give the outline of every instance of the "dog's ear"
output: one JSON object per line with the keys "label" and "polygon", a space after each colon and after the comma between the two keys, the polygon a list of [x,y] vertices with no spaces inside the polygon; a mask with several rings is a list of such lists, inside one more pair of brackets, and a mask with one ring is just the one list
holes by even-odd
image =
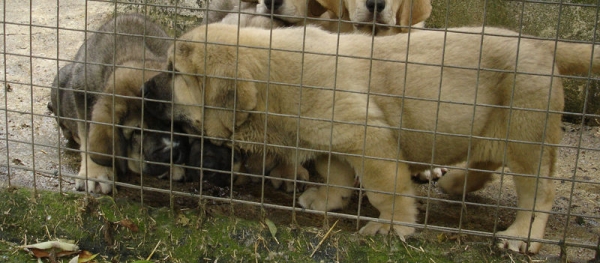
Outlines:
{"label": "dog's ear", "polygon": [[92,115],[92,122],[89,127],[87,144],[91,159],[98,164],[105,166],[112,166],[113,155],[121,157],[125,156],[127,152],[123,152],[123,147],[119,147],[123,145],[123,135],[120,127],[114,127],[114,124],[119,124],[121,120],[125,117],[128,111],[128,104],[120,103],[116,99],[113,107],[113,102],[110,95],[98,95],[100,96],[93,108]]}
{"label": "dog's ear", "polygon": [[[91,159],[98,164],[105,166],[112,166],[113,156],[122,157],[127,156],[127,147],[122,147],[127,145],[126,139],[122,132],[122,128],[113,126],[116,124],[122,124],[124,119],[132,112],[136,112],[141,110],[141,100],[136,98],[140,97],[140,89],[136,87],[124,88],[124,86],[129,86],[137,82],[128,82],[133,77],[138,77],[137,74],[131,74],[130,70],[122,69],[118,69],[115,74],[124,73],[117,76],[115,81],[110,81],[105,90],[105,94],[99,95],[97,100],[92,110],[92,122],[89,128],[87,141]],[[126,166],[127,159],[119,158],[115,161],[116,166],[119,170]],[[114,84],[122,85],[114,93],[119,96],[113,96]],[[120,96],[130,96],[135,98],[120,97]]]}
{"label": "dog's ear", "polygon": [[315,17],[319,17],[320,16],[328,10],[316,0],[308,0],[308,4],[307,2],[308,7],[308,11],[307,15]]}
{"label": "dog's ear", "polygon": [[431,0],[404,0],[396,14],[396,21],[397,25],[406,26],[410,26],[426,20],[430,16],[432,8]]}
{"label": "dog's ear", "polygon": [[345,0],[316,0],[318,3],[326,9],[334,13],[337,19],[338,18],[344,18],[344,17],[348,18],[347,9],[344,3]]}
{"label": "dog's ear", "polygon": [[[210,91],[207,90],[207,96],[206,100],[208,105],[212,104],[215,106],[224,108],[225,109],[219,112],[221,124],[229,129],[233,128],[233,123],[237,127],[244,123],[250,114],[246,111],[254,110],[257,105],[257,96],[258,92],[255,84],[252,80],[250,73],[239,67],[236,79],[224,79],[216,78],[209,80],[211,83]],[[224,76],[235,76],[235,74],[224,74]],[[232,114],[231,109],[235,108],[235,114]]]}
{"label": "dog's ear", "polygon": [[[252,77],[249,72],[243,69],[238,69],[238,79],[235,84],[236,90],[236,104],[235,123],[237,127],[246,121],[249,115],[247,111],[254,110],[257,105],[257,96],[258,92],[255,83],[251,81]],[[227,105],[232,107],[234,105]]]}

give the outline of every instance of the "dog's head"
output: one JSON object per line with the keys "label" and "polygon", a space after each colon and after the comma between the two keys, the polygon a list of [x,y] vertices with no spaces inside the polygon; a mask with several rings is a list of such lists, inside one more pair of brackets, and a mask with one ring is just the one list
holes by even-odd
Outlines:
{"label": "dog's head", "polygon": [[[182,124],[185,131],[192,134],[202,134],[206,132],[211,136],[222,138],[229,138],[234,128],[245,122],[249,115],[248,111],[255,109],[257,102],[257,89],[246,66],[236,66],[237,60],[236,47],[219,44],[214,42],[235,43],[235,31],[231,34],[219,34],[233,30],[230,25],[215,24],[208,27],[208,33],[203,25],[183,35],[174,45],[169,52],[167,72],[158,74],[144,84],[143,89],[147,111],[159,119],[175,121]],[[212,38],[207,41],[205,34]]]}
{"label": "dog's head", "polygon": [[256,11],[260,14],[270,15],[273,14],[275,18],[291,24],[295,24],[300,22],[307,18],[312,18],[321,16],[321,15],[328,10],[315,0],[259,0]]}
{"label": "dog's head", "polygon": [[207,140],[196,138],[190,142],[190,152],[187,165],[195,168],[186,169],[186,177],[190,180],[194,181],[203,180],[220,187],[230,186],[232,176],[232,172],[238,171],[241,164],[241,159],[240,154],[230,148],[216,145]]}
{"label": "dog's head", "polygon": [[138,174],[157,176],[169,173],[170,168],[170,164],[186,164],[189,153],[189,144],[186,136],[182,135],[182,130],[175,125],[172,129],[169,124],[160,121],[150,116],[145,116],[143,121],[149,125],[144,125],[144,129],[123,129],[121,137],[124,144],[128,147],[125,152],[128,158],[127,163],[128,170]]}
{"label": "dog's head", "polygon": [[164,124],[160,121],[147,114],[143,114],[141,95],[139,87],[150,77],[154,76],[159,72],[141,69],[145,66],[147,69],[158,68],[162,65],[158,62],[149,61],[145,63],[132,61],[125,64],[123,68],[118,68],[108,80],[103,94],[99,95],[97,101],[92,110],[92,120],[88,133],[88,150],[93,161],[103,166],[113,166],[113,156],[116,156],[114,162],[120,173],[124,174],[127,170],[141,174],[158,175],[168,172],[170,163],[184,163],[187,158],[187,138],[177,135],[172,135],[168,132],[162,131],[170,131],[170,125]]}
{"label": "dog's head", "polygon": [[[334,13],[337,17],[347,19],[355,23],[355,28],[364,31],[371,33],[372,29],[372,22],[392,26],[397,25],[407,27],[424,21],[429,17],[432,9],[431,0],[316,0],[323,6]],[[408,28],[403,28],[400,32],[408,32]]]}

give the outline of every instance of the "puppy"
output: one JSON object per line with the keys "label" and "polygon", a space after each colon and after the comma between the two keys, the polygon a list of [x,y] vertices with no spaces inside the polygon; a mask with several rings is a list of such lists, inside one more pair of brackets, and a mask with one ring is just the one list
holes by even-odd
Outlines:
{"label": "puppy", "polygon": [[[241,170],[242,161],[240,154],[231,148],[227,147],[218,146],[212,143],[208,140],[195,139],[191,139],[190,148],[190,157],[187,166],[198,167],[186,169],[186,177],[194,181],[203,180],[219,187],[223,187],[230,186],[232,182],[233,173]],[[205,168],[203,169],[198,169],[196,168]],[[197,158],[201,156],[203,158]]]}
{"label": "puppy", "polygon": [[[251,1],[247,2],[239,2],[235,0],[217,0],[210,3],[204,24],[217,23],[215,22],[250,27],[273,28],[288,26],[302,26],[306,24],[317,25],[326,30],[333,32],[354,32],[354,26],[350,23],[340,23],[331,20],[337,17],[315,0],[259,0],[257,4]],[[282,161],[273,156],[265,156],[265,165],[262,165],[263,156],[250,154],[244,160],[246,171],[255,174],[268,174],[274,187],[279,189],[282,185],[286,191],[290,192],[294,190],[294,180],[300,180],[308,181],[309,173],[302,165],[295,163],[276,165]],[[441,178],[448,170],[444,168],[437,168],[419,173],[415,173],[412,178],[419,183],[424,183]],[[429,1],[417,0],[414,2],[421,8],[415,8],[414,12],[421,12],[414,18],[415,24],[427,19],[431,10],[431,5]],[[398,7],[402,15],[410,15],[410,4],[405,4]],[[409,32],[406,30],[396,30],[387,33]],[[240,183],[247,182],[242,177],[236,181]],[[330,162],[338,162],[335,156]],[[337,166],[342,165],[335,163],[332,165]]]}
{"label": "puppy", "polygon": [[[189,148],[188,137],[178,134],[178,127],[171,128],[171,121],[162,121],[143,113],[140,88],[145,81],[157,74],[156,70],[162,67],[170,42],[166,33],[158,26],[141,15],[132,14],[119,16],[108,21],[82,45],[73,62],[61,68],[54,81],[49,107],[55,114],[64,136],[79,145],[82,152],[82,162],[76,186],[78,190],[86,190],[91,192],[106,193],[112,192],[113,164],[119,176],[133,173],[164,177],[170,173],[173,180],[180,181],[202,176],[196,173],[188,173],[192,178],[186,177],[186,173],[180,165],[171,169],[169,164],[195,164],[203,155],[199,153],[188,154]],[[226,160],[231,158],[228,148],[215,146],[206,149],[221,154],[220,158]],[[206,162],[204,168],[229,172],[228,166],[212,162]],[[91,121],[88,125],[83,120]]]}
{"label": "puppy", "polygon": [[[519,210],[515,221],[507,230],[496,233],[501,237],[499,246],[522,252],[537,253],[541,244],[515,238],[543,238],[554,195],[551,178],[555,172],[557,148],[562,136],[561,117],[564,102],[562,84],[553,74],[587,74],[591,64],[593,72],[600,73],[600,48],[596,47],[592,61],[592,47],[588,45],[520,38],[518,33],[496,28],[457,28],[450,31],[416,31],[410,35],[402,34],[379,38],[359,34],[333,35],[316,28],[290,28],[267,30],[216,24],[197,28],[183,35],[170,50],[167,69],[176,73],[161,73],[143,85],[147,108],[159,119],[171,118],[182,123],[189,132],[220,138],[233,138],[243,151],[271,154],[290,161],[314,159],[327,151],[349,165],[359,177],[371,204],[380,211],[379,220],[367,223],[359,233],[370,234],[394,232],[403,237],[413,233],[416,213],[409,172],[424,170],[416,162],[445,165],[468,161],[468,174],[460,170],[452,171],[439,181],[439,186],[448,193],[458,194],[479,189],[491,178],[493,171],[506,164],[514,174]],[[320,188],[300,195],[299,204],[308,209],[329,210],[340,208],[344,204],[343,195]],[[350,187],[347,173],[332,173],[327,180]]]}
{"label": "puppy", "polygon": [[[307,24],[317,25],[326,30],[332,32],[348,33],[356,31],[374,35],[390,35],[400,33],[407,33],[411,27],[424,27],[424,21],[431,15],[431,0],[308,0],[259,0],[256,13],[267,15],[273,15],[273,17],[289,25],[299,26]],[[373,29],[373,23],[379,24]]]}
{"label": "puppy", "polygon": [[[124,175],[129,171],[151,175],[160,175],[168,171],[170,162],[180,163],[188,156],[184,153],[183,144],[177,136],[172,141],[170,135],[147,131],[142,138],[140,132],[141,127],[155,130],[166,129],[154,119],[150,117],[144,119],[142,127],[141,102],[117,96],[139,97],[139,88],[144,81],[157,72],[147,72],[141,69],[145,67],[159,69],[166,56],[166,52],[169,46],[168,36],[160,27],[140,15],[122,15],[108,21],[86,40],[76,55],[73,62],[61,68],[53,83],[50,107],[58,118],[58,122],[65,138],[78,144],[81,151],[82,162],[75,188],[92,192],[107,193],[112,192],[113,166],[119,174]],[[184,172],[180,167],[173,171],[174,180],[183,178]],[[118,67],[134,67],[138,70]],[[151,162],[141,164],[142,160]],[[113,156],[121,157],[113,160]],[[88,124],[90,121],[99,123]]]}
{"label": "puppy", "polygon": [[51,101],[47,103],[47,107],[57,118],[57,123],[63,135],[67,140],[67,145],[71,148],[79,148],[81,141],[77,132],[77,124],[75,120],[77,119],[77,111],[75,108],[75,104],[74,93],[65,89],[71,81],[73,64],[68,64],[60,68],[58,73],[53,80],[51,92]]}
{"label": "puppy", "polygon": [[[82,159],[79,177],[89,173],[88,177],[109,180],[113,178],[112,161],[108,156],[113,154],[112,143],[116,143],[115,154],[121,158],[114,160],[117,173],[121,176],[131,173],[158,176],[168,174],[172,151],[174,163],[183,163],[183,158],[187,158],[185,140],[176,136],[171,140],[170,134],[156,132],[156,130],[166,130],[165,126],[158,125],[162,122],[148,116],[144,120],[144,135],[141,134],[142,123],[141,112],[141,103],[139,87],[148,79],[157,74],[141,70],[144,66],[140,61],[129,61],[122,65],[139,69],[117,68],[110,77],[111,81],[107,81],[107,87],[103,90],[103,94],[95,94],[96,100],[95,105],[89,105],[87,109],[91,114],[91,121],[94,123],[89,125],[87,137],[80,133],[77,127],[82,120],[78,119],[77,112],[82,112],[86,110],[75,108],[75,92],[70,88],[71,70],[74,64],[69,64],[61,69],[55,79],[51,93],[51,101],[48,105],[49,109],[55,114],[63,135],[69,142],[68,144],[82,149],[81,141],[87,141],[89,145],[88,149],[95,149],[96,153],[102,154],[96,160],[108,158],[100,163],[90,160]],[[181,180],[185,174],[181,167],[174,167],[173,172],[173,180]],[[160,63],[149,62],[156,69],[160,68]],[[77,190],[82,190],[85,185],[80,183]],[[102,188],[89,190],[102,192]],[[146,73],[146,79],[142,78]],[[107,145],[105,149],[100,148]],[[116,96],[113,101],[113,94]]]}
{"label": "puppy", "polygon": [[[431,0],[316,0],[324,7],[330,11],[331,19],[338,19],[344,21],[348,21],[356,31],[377,35],[390,35],[409,32],[412,27],[424,27],[424,21],[430,16],[432,8],[431,4]],[[299,1],[297,0],[283,0],[286,1]],[[343,27],[348,29],[348,26]]]}

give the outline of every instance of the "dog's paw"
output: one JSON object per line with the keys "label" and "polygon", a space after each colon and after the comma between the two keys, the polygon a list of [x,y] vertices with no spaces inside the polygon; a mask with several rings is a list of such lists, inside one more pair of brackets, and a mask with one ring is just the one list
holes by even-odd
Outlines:
{"label": "dog's paw", "polygon": [[187,180],[191,180],[191,178],[187,178],[186,176],[186,172],[185,168],[177,166],[172,168],[172,174],[169,170],[162,174],[157,176],[158,179],[162,179],[167,180],[171,177],[173,181],[177,181],[179,182]]}
{"label": "dog's paw", "polygon": [[[537,254],[541,248],[542,244],[538,242],[533,242],[529,243],[529,247],[527,242],[523,240],[514,240],[503,238],[498,238],[497,244],[498,248],[503,249],[508,249],[515,252],[519,252],[525,254]],[[497,233],[499,235],[514,236],[514,234],[508,231],[501,231]]]}
{"label": "dog's paw", "polygon": [[[274,168],[269,174],[270,179],[273,187],[279,189],[283,184],[285,192],[293,192],[295,188],[294,187],[294,181],[288,181],[290,180],[305,181],[309,181],[309,173],[307,169],[300,165],[297,168],[297,173],[294,166],[284,164],[280,164]],[[304,186],[301,182],[296,184],[299,190],[302,190]],[[275,178],[290,179],[288,180],[280,180]]]}
{"label": "dog's paw", "polygon": [[111,167],[101,166],[88,159],[87,178],[89,180],[86,180],[86,169],[83,162],[78,175],[79,179],[76,179],[76,189],[79,191],[87,191],[91,193],[95,193],[108,194],[112,192],[113,187],[112,183],[100,182],[101,181],[108,181],[112,180],[113,176],[113,172]]}
{"label": "dog's paw", "polygon": [[435,168],[433,169],[424,171],[419,173],[413,174],[411,175],[411,179],[415,182],[424,184],[432,181],[436,181],[443,177],[448,171],[448,169],[446,168]]}
{"label": "dog's paw", "polygon": [[329,187],[324,187],[314,188],[314,187],[306,190],[299,198],[298,203],[304,208],[316,210],[321,211],[330,211],[340,209],[347,205],[349,201],[351,193],[351,190],[338,188]]}
{"label": "dog's paw", "polygon": [[186,178],[185,174],[186,174],[185,168],[177,166],[172,168],[172,173],[171,177],[173,181],[184,181]]}
{"label": "dog's paw", "polygon": [[359,230],[359,234],[366,235],[371,235],[382,234],[386,235],[393,231],[397,235],[404,241],[406,236],[413,234],[415,230],[411,227],[402,226],[398,225],[393,225],[393,227],[389,224],[373,222],[368,222],[364,227]]}

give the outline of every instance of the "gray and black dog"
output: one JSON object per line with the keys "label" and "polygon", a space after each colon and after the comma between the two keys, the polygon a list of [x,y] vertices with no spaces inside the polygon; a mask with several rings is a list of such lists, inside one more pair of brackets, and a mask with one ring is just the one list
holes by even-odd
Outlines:
{"label": "gray and black dog", "polygon": [[[69,140],[70,145],[79,145],[82,157],[81,166],[76,184],[76,189],[99,193],[108,193],[112,191],[112,183],[116,175],[123,176],[130,172],[147,175],[164,176],[170,171],[172,179],[178,181],[186,179],[186,173],[182,167],[176,165],[171,171],[169,163],[196,165],[201,155],[189,155],[190,139],[182,134],[176,125],[154,118],[149,114],[144,114],[140,88],[145,81],[159,73],[171,42],[169,36],[157,25],[140,14],[126,14],[110,19],[89,37],[78,51],[72,63],[66,65],[60,69],[52,84],[51,101],[47,106],[55,115],[64,137]],[[204,168],[231,171],[219,162],[209,161]],[[222,159],[231,161],[231,151],[216,150]],[[205,149],[215,149],[209,142],[205,142]],[[206,167],[213,164],[222,166],[215,167]],[[198,176],[198,174],[188,172],[189,175]]]}

